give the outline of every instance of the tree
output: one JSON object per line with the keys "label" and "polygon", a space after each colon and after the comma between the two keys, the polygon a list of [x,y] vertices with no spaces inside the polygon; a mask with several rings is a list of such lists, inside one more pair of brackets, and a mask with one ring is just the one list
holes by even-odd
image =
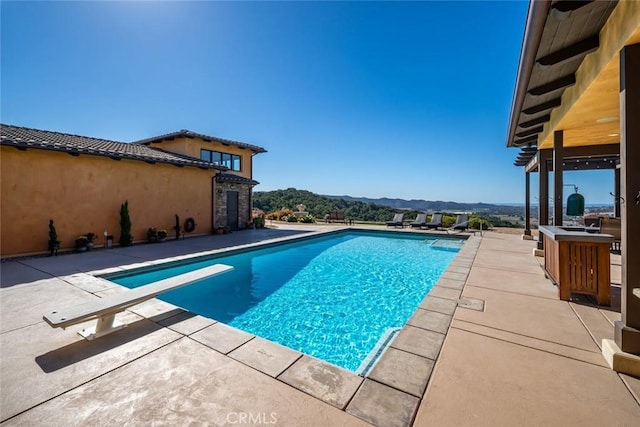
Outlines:
{"label": "tree", "polygon": [[176,240],[179,240],[180,236],[181,230],[180,220],[178,214],[175,214],[175,224],[173,228],[175,230]]}
{"label": "tree", "polygon": [[50,252],[50,256],[56,254],[57,256],[57,253],[60,243],[58,239],[57,233],[52,219],[50,219],[49,224],[49,237],[48,248]]}
{"label": "tree", "polygon": [[345,217],[352,220],[361,221],[384,222],[389,220],[393,217],[394,213],[403,212],[407,218],[415,218],[417,211],[401,210],[372,203],[366,203],[359,201],[348,201],[321,196],[305,190],[300,190],[293,188],[264,192],[254,192],[253,197],[254,207],[269,213],[284,210],[295,210],[296,206],[303,205],[310,215],[316,218],[324,218],[329,212],[340,211],[345,212]]}
{"label": "tree", "polygon": [[128,205],[128,201],[126,201],[121,205],[120,214],[120,220],[121,234],[119,242],[120,246],[131,246],[133,240],[133,236],[131,234],[131,222],[129,214]]}

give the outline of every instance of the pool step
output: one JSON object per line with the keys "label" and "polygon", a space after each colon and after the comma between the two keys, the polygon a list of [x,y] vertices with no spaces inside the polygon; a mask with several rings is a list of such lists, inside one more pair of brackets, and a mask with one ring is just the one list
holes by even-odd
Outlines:
{"label": "pool step", "polygon": [[461,249],[462,245],[460,241],[449,239],[437,239],[432,241],[428,241],[431,248],[443,250],[448,251],[457,251]]}
{"label": "pool step", "polygon": [[374,347],[360,365],[356,371],[357,374],[366,378],[382,355],[390,345],[395,337],[402,329],[402,327],[394,327],[392,328],[388,328],[383,334]]}

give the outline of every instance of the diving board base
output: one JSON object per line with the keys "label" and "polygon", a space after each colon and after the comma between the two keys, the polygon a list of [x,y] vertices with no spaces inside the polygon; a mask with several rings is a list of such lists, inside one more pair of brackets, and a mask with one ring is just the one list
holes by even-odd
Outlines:
{"label": "diving board base", "polygon": [[77,333],[87,340],[93,340],[125,328],[128,325],[115,319],[115,313],[109,315],[103,316],[97,319],[97,323],[92,327],[83,329]]}

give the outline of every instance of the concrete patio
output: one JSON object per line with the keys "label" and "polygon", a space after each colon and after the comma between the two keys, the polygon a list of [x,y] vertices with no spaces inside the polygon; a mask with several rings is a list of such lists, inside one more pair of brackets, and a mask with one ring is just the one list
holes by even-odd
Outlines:
{"label": "concrete patio", "polygon": [[122,291],[121,287],[86,273],[107,272],[202,252],[339,227],[278,225],[277,229],[255,230],[162,243],[74,254],[7,261],[1,264],[0,317],[0,418],[5,425],[101,425],[266,424],[304,426],[378,425],[382,426],[539,425],[637,425],[640,418],[640,379],[611,372],[600,352],[601,339],[613,337],[613,321],[618,320],[620,261],[615,255],[612,261],[613,307],[598,307],[588,298],[560,301],[555,287],[544,276],[539,260],[530,255],[535,244],[513,235],[491,232],[472,237],[366,379],[260,338],[154,299],[134,307],[121,316],[130,327],[89,343],[76,334],[86,323],[62,330],[52,329],[42,320],[43,313]]}

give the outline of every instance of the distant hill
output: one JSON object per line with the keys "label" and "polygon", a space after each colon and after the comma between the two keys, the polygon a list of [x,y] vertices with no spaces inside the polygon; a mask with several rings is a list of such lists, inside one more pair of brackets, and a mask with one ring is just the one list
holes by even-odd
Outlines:
{"label": "distant hill", "polygon": [[481,203],[461,203],[449,201],[436,201],[418,200],[414,199],[410,200],[401,199],[381,198],[376,199],[363,197],[324,195],[331,199],[362,202],[365,203],[372,203],[390,207],[396,209],[404,209],[420,211],[465,211],[482,212],[507,208],[510,206]]}
{"label": "distant hill", "polygon": [[386,221],[391,219],[396,210],[390,207],[376,204],[356,201],[349,201],[338,199],[334,199],[316,194],[305,190],[300,190],[293,188],[263,192],[257,191],[253,193],[253,206],[268,213],[283,209],[296,210],[296,206],[300,204],[305,205],[305,211],[307,211],[316,218],[322,218],[331,211],[343,211],[348,217],[356,220],[380,222]]}
{"label": "distant hill", "polygon": [[268,213],[284,209],[296,210],[296,206],[303,204],[308,212],[316,218],[322,218],[331,211],[343,211],[348,218],[365,221],[383,222],[391,219],[396,212],[405,212],[407,218],[414,218],[419,211],[451,213],[462,211],[475,213],[490,218],[495,226],[502,221],[494,216],[503,215],[521,217],[524,212],[523,206],[508,206],[480,203],[463,203],[439,201],[392,199],[386,198],[376,199],[347,196],[325,196],[294,188],[262,192],[258,191],[253,193],[253,206]]}

